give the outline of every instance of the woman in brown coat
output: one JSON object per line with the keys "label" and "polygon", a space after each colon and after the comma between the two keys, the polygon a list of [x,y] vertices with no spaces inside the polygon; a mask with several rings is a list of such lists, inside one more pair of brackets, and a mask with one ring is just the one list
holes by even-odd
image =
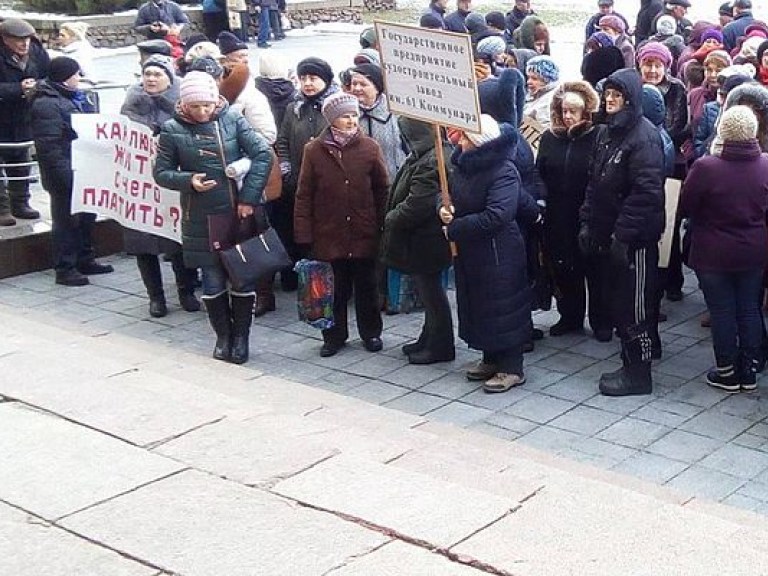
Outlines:
{"label": "woman in brown coat", "polygon": [[357,99],[350,94],[338,93],[326,98],[321,111],[330,125],[320,136],[306,145],[300,172],[294,212],[294,236],[297,244],[308,246],[314,258],[332,263],[334,275],[334,327],[323,331],[324,342],[319,355],[326,357],[336,354],[348,338],[347,315],[348,302],[354,290],[357,327],[364,346],[370,352],[382,350],[381,334],[382,328],[376,278],[376,261],[388,194],[387,172],[379,145],[359,131],[359,111]]}

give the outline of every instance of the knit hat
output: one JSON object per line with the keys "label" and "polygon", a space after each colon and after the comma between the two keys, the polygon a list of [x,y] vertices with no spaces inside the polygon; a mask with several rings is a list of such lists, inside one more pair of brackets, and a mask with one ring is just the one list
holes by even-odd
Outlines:
{"label": "knit hat", "polygon": [[435,14],[429,13],[425,13],[420,17],[419,24],[420,27],[430,29],[443,29],[443,24],[439,18]]}
{"label": "knit hat", "polygon": [[656,30],[658,34],[665,36],[673,35],[676,31],[676,22],[673,16],[667,15],[662,15],[657,18],[656,24]]}
{"label": "knit hat", "polygon": [[719,50],[714,50],[708,53],[704,60],[704,66],[713,61],[717,62],[721,64],[723,68],[730,66],[732,62],[730,55],[726,51],[717,49]]}
{"label": "knit hat", "polygon": [[329,124],[333,124],[334,121],[343,115],[349,113],[359,113],[359,106],[358,99],[350,93],[338,92],[327,97],[323,103],[321,112]]}
{"label": "knit hat", "polygon": [[359,74],[367,78],[375,86],[378,93],[381,93],[385,91],[384,81],[381,68],[373,64],[362,64],[355,67],[350,71],[354,74]]}
{"label": "knit hat", "polygon": [[488,12],[485,16],[485,21],[487,25],[500,30],[504,30],[506,26],[505,22],[504,13],[497,11]]}
{"label": "knit hat", "polygon": [[478,55],[486,55],[493,59],[504,53],[506,46],[505,41],[499,36],[492,36],[482,39],[477,45],[476,51]]}
{"label": "knit hat", "polygon": [[765,52],[768,47],[768,40],[767,40],[762,43],[761,44],[757,51],[757,63],[759,67],[762,67],[762,59]]}
{"label": "knit hat", "polygon": [[655,59],[659,60],[664,64],[665,68],[669,68],[673,61],[671,53],[667,47],[663,44],[658,42],[648,42],[641,47],[637,54],[637,62],[640,63],[647,59]]}
{"label": "knit hat", "polygon": [[737,105],[729,108],[723,112],[717,131],[720,138],[727,143],[729,141],[738,142],[748,141],[756,138],[758,127],[758,120],[754,113],[748,106],[742,105]]}
{"label": "knit hat", "polygon": [[209,57],[202,57],[194,60],[187,66],[187,72],[193,71],[197,71],[206,73],[216,80],[222,77],[224,73],[223,67],[215,60]]}
{"label": "knit hat", "polygon": [[756,71],[755,67],[749,63],[737,64],[731,65],[721,70],[718,75],[718,78],[726,79],[735,76],[745,76],[751,79],[755,78]]}
{"label": "knit hat", "polygon": [[708,40],[708,39],[712,39],[716,40],[718,44],[723,44],[723,37],[722,33],[719,29],[715,28],[709,28],[702,34],[701,39],[702,44]]}
{"label": "knit hat", "polygon": [[173,65],[171,58],[163,55],[156,54],[149,57],[142,66],[142,72],[151,66],[159,69],[166,74],[172,84],[175,76]]}
{"label": "knit hat", "polygon": [[207,35],[197,32],[199,33],[194,33],[189,36],[184,43],[184,52],[185,54],[192,48],[197,44],[208,41]]}
{"label": "knit hat", "polygon": [[729,16],[733,16],[733,8],[732,3],[729,1],[721,4],[718,10],[718,15]]}
{"label": "knit hat", "polygon": [[748,60],[756,57],[757,51],[762,43],[765,41],[765,38],[758,36],[754,36],[746,38],[742,45],[738,55],[742,58]]}
{"label": "knit hat", "polygon": [[212,42],[206,41],[202,41],[195,44],[190,48],[187,51],[184,57],[185,62],[190,63],[199,58],[208,57],[218,61],[224,59],[218,46]]}
{"label": "knit hat", "polygon": [[614,41],[612,37],[603,31],[599,31],[592,34],[587,41],[587,46],[593,50],[601,47],[614,46]]}
{"label": "knit hat", "polygon": [[26,21],[18,18],[7,18],[0,25],[0,36],[6,36],[22,38],[26,38],[35,35],[36,32],[34,27]]}
{"label": "knit hat", "polygon": [[613,6],[614,4],[614,0],[598,0],[598,6]]}
{"label": "knit hat", "polygon": [[241,50],[247,50],[249,46],[231,32],[226,30],[221,32],[220,32],[217,38],[217,43],[222,54],[225,55]]}
{"label": "knit hat", "polygon": [[380,55],[378,51],[374,49],[370,48],[366,48],[357,53],[354,58],[353,61],[355,65],[366,64],[372,64],[377,66],[381,65]]}
{"label": "knit hat", "polygon": [[137,43],[136,45],[140,53],[147,54],[158,54],[170,57],[171,55],[171,46],[169,42],[161,39],[156,39],[152,40],[147,40]]}
{"label": "knit hat", "polygon": [[666,4],[680,6],[688,8],[692,7],[691,6],[691,4],[689,0],[666,0]]}
{"label": "knit hat", "polygon": [[613,29],[623,34],[626,30],[626,26],[621,18],[614,14],[608,14],[600,18],[598,26],[603,27],[608,27]]}
{"label": "knit hat", "polygon": [[287,79],[289,75],[289,68],[287,62],[282,54],[277,51],[268,51],[264,50],[259,52],[259,76],[270,79]]}
{"label": "knit hat", "polygon": [[322,79],[326,85],[330,85],[332,82],[334,77],[332,68],[326,61],[316,57],[308,57],[299,62],[297,66],[297,76],[314,75]]}
{"label": "knit hat", "polygon": [[360,35],[359,41],[361,48],[373,48],[375,45],[377,40],[375,28],[370,27],[363,30]]}
{"label": "knit hat", "polygon": [[486,114],[481,114],[480,121],[481,129],[480,133],[465,132],[466,137],[477,147],[480,147],[500,137],[501,134],[498,122],[490,116]]}
{"label": "knit hat", "polygon": [[542,55],[530,59],[526,66],[526,73],[534,73],[540,76],[549,84],[558,81],[560,72],[559,68],[555,62],[551,57]]}
{"label": "knit hat", "polygon": [[488,26],[486,22],[486,18],[481,14],[477,12],[471,12],[465,17],[464,24],[470,34],[472,34],[486,30]]}
{"label": "knit hat", "polygon": [[211,75],[200,71],[191,71],[185,75],[181,82],[180,91],[180,99],[183,104],[187,104],[201,102],[213,102],[218,103],[219,99],[219,91],[215,81]]}
{"label": "knit hat", "polygon": [[60,56],[51,60],[49,66],[48,78],[53,82],[58,83],[62,83],[74,75],[80,73],[80,66],[76,60],[65,56]]}
{"label": "knit hat", "polygon": [[768,24],[758,20],[754,20],[745,28],[744,35],[747,37],[759,36],[768,39]]}
{"label": "knit hat", "polygon": [[615,71],[624,67],[624,59],[620,49],[615,46],[608,46],[599,48],[585,55],[583,60],[581,69],[583,78],[594,87],[602,80],[606,78]]}
{"label": "knit hat", "polygon": [[74,21],[72,22],[64,22],[59,26],[59,30],[66,30],[68,31],[79,40],[85,40],[89,26],[86,22]]}
{"label": "knit hat", "polygon": [[740,73],[736,73],[726,77],[724,81],[720,84],[719,92],[727,96],[733,89],[746,83],[751,83],[755,82],[752,76],[748,76]]}

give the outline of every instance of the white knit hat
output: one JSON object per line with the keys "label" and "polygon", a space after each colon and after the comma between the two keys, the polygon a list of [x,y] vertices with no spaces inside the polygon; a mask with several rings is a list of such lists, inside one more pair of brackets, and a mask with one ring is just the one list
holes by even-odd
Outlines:
{"label": "white knit hat", "polygon": [[488,114],[482,114],[480,120],[481,128],[481,132],[479,133],[466,132],[465,135],[476,147],[480,147],[500,137],[501,134],[499,126],[496,120]]}
{"label": "white knit hat", "polygon": [[359,103],[357,98],[351,94],[341,92],[337,92],[327,97],[323,103],[321,112],[329,124],[333,124],[334,121],[345,114],[352,113],[359,113]]}
{"label": "white knit hat", "polygon": [[739,142],[748,141],[756,138],[758,127],[758,119],[752,110],[748,106],[740,105],[736,105],[724,111],[718,127],[718,136],[725,142],[731,141]]}
{"label": "white knit hat", "polygon": [[217,103],[219,100],[219,91],[215,80],[207,73],[199,71],[191,71],[185,75],[181,83],[180,92],[180,99],[183,104],[202,102],[212,102]]}

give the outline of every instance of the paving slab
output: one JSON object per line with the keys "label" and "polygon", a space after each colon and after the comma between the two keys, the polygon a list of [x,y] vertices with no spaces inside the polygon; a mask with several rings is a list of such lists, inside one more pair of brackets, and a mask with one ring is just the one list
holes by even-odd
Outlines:
{"label": "paving slab", "polygon": [[66,531],[4,504],[0,503],[0,573],[10,576],[83,576],[105,575],[114,576],[155,576],[159,571],[121,556],[115,552],[73,535]]}
{"label": "paving slab", "polygon": [[116,439],[45,413],[29,409],[16,403],[2,403],[0,407],[0,498],[12,504],[48,519],[60,517],[178,471],[184,466],[165,458],[151,454]]}
{"label": "paving slab", "polygon": [[486,573],[479,570],[450,560],[445,556],[399,541],[394,541],[383,546],[370,554],[352,560],[339,569],[332,572],[332,576],[395,576],[407,573],[408,576],[482,576]]}
{"label": "paving slab", "polygon": [[187,576],[252,576],[256,574],[275,576],[320,576],[354,556],[365,554],[388,541],[387,537],[332,515],[300,507],[271,494],[197,472],[188,471],[67,518],[63,523],[67,528],[137,557],[150,558],[164,569]]}
{"label": "paving slab", "polygon": [[339,456],[326,461],[301,474],[279,483],[273,488],[274,492],[313,506],[346,514],[439,547],[449,547],[507,513],[515,504],[514,500],[497,496],[431,477],[357,458]]}

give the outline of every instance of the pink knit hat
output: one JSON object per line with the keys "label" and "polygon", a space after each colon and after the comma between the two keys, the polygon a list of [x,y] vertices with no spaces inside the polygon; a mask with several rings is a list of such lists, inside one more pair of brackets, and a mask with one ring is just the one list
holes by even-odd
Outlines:
{"label": "pink knit hat", "polygon": [[217,103],[219,100],[219,91],[215,81],[209,74],[199,71],[191,71],[185,75],[181,83],[180,92],[181,103],[186,104],[200,102],[212,102]]}
{"label": "pink knit hat", "polygon": [[606,26],[618,31],[618,32],[623,33],[626,31],[626,27],[622,19],[617,16],[613,14],[608,14],[600,18],[598,25],[601,27]]}
{"label": "pink knit hat", "polygon": [[647,59],[658,59],[664,64],[665,68],[669,68],[673,62],[673,58],[671,52],[664,44],[657,42],[648,42],[641,47],[637,54],[637,62],[640,63]]}
{"label": "pink knit hat", "polygon": [[329,124],[333,124],[335,120],[347,113],[359,113],[359,106],[358,99],[350,93],[338,92],[327,97],[323,103],[321,112]]}

